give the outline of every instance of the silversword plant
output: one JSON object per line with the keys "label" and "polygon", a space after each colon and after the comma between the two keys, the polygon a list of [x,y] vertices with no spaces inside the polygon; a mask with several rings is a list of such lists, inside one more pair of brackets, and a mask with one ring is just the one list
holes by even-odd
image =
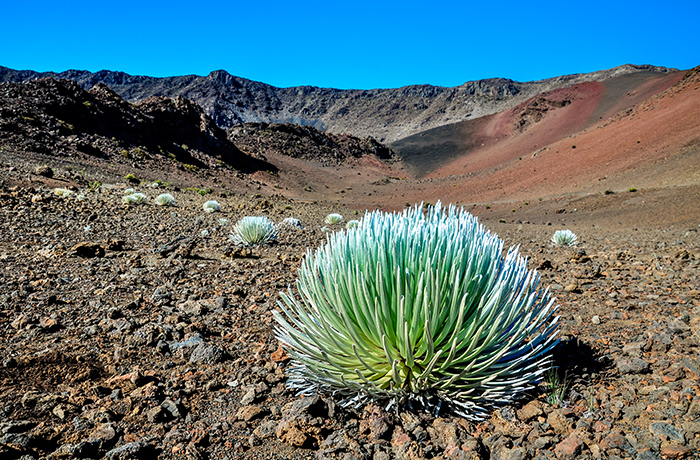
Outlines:
{"label": "silversword plant", "polygon": [[175,199],[172,195],[167,193],[163,193],[163,194],[158,195],[155,200],[155,203],[160,206],[171,206],[175,204]]}
{"label": "silversword plant", "polygon": [[206,201],[203,205],[203,210],[208,213],[210,213],[217,212],[221,210],[221,206],[217,201],[213,200],[208,200],[210,201]]}
{"label": "silversword plant", "polygon": [[439,202],[435,206],[410,208],[399,214],[370,212],[356,229],[333,233],[316,251],[308,251],[298,274],[296,289],[281,294],[280,311],[273,312],[278,323],[276,335],[293,360],[287,385],[305,395],[321,392],[341,397],[341,404],[358,406],[371,402],[435,410],[445,406],[470,419],[479,420],[491,407],[512,401],[536,385],[551,366],[550,351],[557,341],[558,317],[548,290],[539,289],[537,271],[528,271],[525,258],[513,247],[502,257],[503,241],[483,228],[476,218],[461,208],[442,207]]}
{"label": "silversword plant", "polygon": [[554,245],[558,247],[566,247],[575,246],[578,241],[578,236],[571,231],[567,229],[568,230],[557,230],[552,237],[551,240]]}
{"label": "silversword plant", "polygon": [[355,219],[351,220],[346,223],[346,229],[349,229],[357,227],[360,225],[360,221]]}
{"label": "silversword plant", "polygon": [[273,241],[277,238],[277,229],[273,222],[264,216],[246,216],[237,222],[234,226],[230,234],[230,238],[236,245],[250,246],[269,243]]}
{"label": "silversword plant", "polygon": [[343,219],[342,215],[337,213],[331,213],[326,216],[325,221],[326,224],[333,225],[341,223]]}

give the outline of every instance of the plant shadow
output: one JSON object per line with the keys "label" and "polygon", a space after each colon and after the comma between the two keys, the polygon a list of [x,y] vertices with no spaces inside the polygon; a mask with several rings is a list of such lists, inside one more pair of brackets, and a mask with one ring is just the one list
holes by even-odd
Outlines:
{"label": "plant shadow", "polygon": [[573,401],[585,396],[592,385],[608,370],[612,367],[612,362],[607,355],[601,353],[589,344],[582,341],[576,337],[572,337],[560,341],[552,352],[553,361],[552,365],[553,369],[550,375],[551,380],[545,381],[544,392],[553,392],[554,381],[566,387],[566,399]]}

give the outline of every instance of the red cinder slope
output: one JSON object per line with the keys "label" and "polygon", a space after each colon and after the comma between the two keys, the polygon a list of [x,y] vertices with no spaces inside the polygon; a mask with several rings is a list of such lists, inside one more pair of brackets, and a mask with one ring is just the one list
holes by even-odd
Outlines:
{"label": "red cinder slope", "polygon": [[[464,203],[503,200],[529,199],[560,194],[693,183],[698,181],[698,146],[700,142],[700,83],[697,72],[689,71],[684,80],[685,72],[650,79],[623,94],[614,86],[609,89],[600,83],[586,83],[540,95],[511,110],[471,122],[471,143],[465,142],[466,152],[430,172],[419,182],[406,185],[399,195],[401,200],[416,201],[434,199]],[[628,109],[612,117],[600,119],[626,104]],[[644,100],[634,106],[629,103]]]}

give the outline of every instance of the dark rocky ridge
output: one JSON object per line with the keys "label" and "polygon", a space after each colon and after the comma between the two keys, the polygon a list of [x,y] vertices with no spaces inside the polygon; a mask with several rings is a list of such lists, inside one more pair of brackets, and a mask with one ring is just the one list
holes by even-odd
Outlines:
{"label": "dark rocky ridge", "polygon": [[264,157],[267,153],[275,153],[327,165],[341,163],[348,158],[359,158],[370,153],[383,160],[390,160],[396,157],[395,153],[389,148],[370,137],[363,139],[353,136],[341,134],[324,133],[313,127],[290,124],[280,124],[254,123],[250,122],[237,125],[228,130],[229,139],[246,152],[253,152]]}
{"label": "dark rocky ridge", "polygon": [[106,84],[129,102],[140,101],[156,95],[170,97],[182,96],[195,102],[223,129],[244,122],[288,123],[313,126],[324,131],[335,133],[346,133],[362,137],[372,136],[382,142],[391,142],[436,127],[506,110],[542,92],[569,86],[584,81],[600,81],[624,74],[640,72],[666,73],[673,70],[654,66],[623,65],[612,69],[583,74],[571,75],[524,83],[498,78],[468,82],[458,87],[443,87],[427,85],[416,85],[393,89],[353,90],[341,90],[308,86],[281,88],[233,76],[222,70],[215,71],[206,76],[193,75],[162,78],[129,75],[122,72],[103,71],[95,72],[72,70],[59,73],[50,72],[18,71],[0,66],[0,82],[12,81],[16,82],[48,77],[71,79],[87,89],[99,83]]}
{"label": "dark rocky ridge", "polygon": [[226,134],[195,104],[184,98],[171,99],[155,96],[135,104],[128,103],[105,85],[99,84],[87,92],[71,80],[38,79],[25,83],[7,83],[0,86],[0,145],[7,150],[37,152],[66,158],[82,154],[109,159],[117,158],[130,161],[134,166],[150,160],[161,161],[168,158],[190,169],[205,167],[212,168],[228,165],[238,170],[250,172],[260,169],[274,169],[274,167],[243,153],[227,139]]}

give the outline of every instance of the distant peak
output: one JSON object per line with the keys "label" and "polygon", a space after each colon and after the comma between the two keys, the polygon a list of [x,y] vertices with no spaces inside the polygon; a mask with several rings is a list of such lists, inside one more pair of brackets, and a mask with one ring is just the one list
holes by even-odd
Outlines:
{"label": "distant peak", "polygon": [[222,69],[218,69],[220,70],[216,70],[209,73],[208,78],[220,80],[227,80],[231,78],[233,76],[226,71]]}

